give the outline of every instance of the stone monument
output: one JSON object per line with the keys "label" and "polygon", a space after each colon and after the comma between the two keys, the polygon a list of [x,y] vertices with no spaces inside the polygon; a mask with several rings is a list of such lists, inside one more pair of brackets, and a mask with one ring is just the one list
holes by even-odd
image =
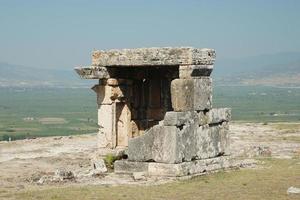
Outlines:
{"label": "stone monument", "polygon": [[97,94],[99,132],[98,144],[100,149],[124,149],[128,159],[119,160],[115,162],[115,172],[122,173],[144,172],[151,176],[183,176],[201,173],[207,171],[228,167],[229,141],[229,123],[231,116],[231,110],[227,108],[212,108],[212,83],[211,74],[216,55],[214,50],[205,48],[200,49],[188,47],[172,48],[147,48],[101,51],[97,50],[92,53],[92,66],[74,68],[80,77],[86,79],[98,79],[99,83],[92,88]]}

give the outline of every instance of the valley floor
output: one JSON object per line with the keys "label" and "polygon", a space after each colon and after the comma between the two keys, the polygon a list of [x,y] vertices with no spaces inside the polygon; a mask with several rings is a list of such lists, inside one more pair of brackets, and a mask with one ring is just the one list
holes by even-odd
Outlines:
{"label": "valley floor", "polygon": [[0,199],[119,199],[297,199],[300,195],[288,195],[286,191],[291,186],[300,188],[300,123],[272,123],[266,124],[233,122],[230,127],[231,133],[231,149],[233,157],[254,158],[258,160],[258,165],[254,168],[219,172],[194,178],[190,180],[163,180],[135,181],[130,177],[116,177],[112,175],[83,178],[76,180],[49,184],[37,184],[42,175],[53,174],[55,170],[63,168],[71,171],[75,174],[82,174],[90,168],[90,157],[96,150],[96,135],[92,134],[72,136],[50,137],[8,142],[0,141]]}

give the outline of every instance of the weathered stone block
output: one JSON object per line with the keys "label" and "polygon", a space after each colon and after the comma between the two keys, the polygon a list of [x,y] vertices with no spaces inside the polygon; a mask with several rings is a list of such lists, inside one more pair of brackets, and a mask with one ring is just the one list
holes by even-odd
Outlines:
{"label": "weathered stone block", "polygon": [[172,106],[175,112],[176,111],[190,111],[194,109],[194,83],[193,79],[176,79],[171,82],[171,96]]}
{"label": "weathered stone block", "polygon": [[149,163],[145,162],[136,162],[124,160],[118,160],[114,162],[114,172],[117,173],[127,173],[142,172],[146,172],[148,171],[148,167]]}
{"label": "weathered stone block", "polygon": [[154,137],[155,137],[154,133],[162,127],[160,126],[155,126],[148,130],[147,133],[142,135],[138,137],[129,139],[128,144],[128,160],[133,161],[148,161],[153,160],[152,148],[154,143]]}
{"label": "weathered stone block", "polygon": [[212,108],[212,81],[210,77],[203,77],[199,78],[193,79],[194,83],[193,97],[194,105],[194,110],[198,110],[196,111],[203,110],[208,110]]}
{"label": "weathered stone block", "polygon": [[116,101],[122,101],[129,93],[130,95],[130,90],[125,86],[119,86],[101,85],[96,85],[92,87],[92,91],[93,89],[97,94],[97,103],[98,105],[105,104],[111,104]]}
{"label": "weathered stone block", "polygon": [[179,126],[183,125],[187,123],[191,120],[196,120],[197,116],[197,113],[194,111],[177,112],[173,111],[168,111],[170,112],[166,112],[165,115],[163,122],[164,125],[167,126]]}
{"label": "weathered stone block", "polygon": [[177,150],[178,144],[176,140],[178,139],[177,134],[177,128],[174,126],[163,126],[155,125],[143,135],[136,138],[129,139],[128,152],[128,160],[133,161],[151,161],[167,163],[176,163],[181,161]]}
{"label": "weathered stone block", "polygon": [[209,119],[209,123],[219,123],[225,121],[227,122],[231,120],[231,109],[229,108],[213,108],[207,112],[207,115]]}
{"label": "weathered stone block", "polygon": [[183,65],[212,65],[215,60],[215,51],[212,49],[202,48],[204,49],[198,49],[189,47],[173,48],[166,47],[164,48],[145,48],[129,49],[115,50],[103,51],[97,50],[93,52],[92,57],[92,66],[110,66],[112,67],[121,66],[135,67],[133,66],[160,66]]}
{"label": "weathered stone block", "polygon": [[199,121],[190,120],[181,127],[177,128],[176,126],[155,126],[148,131],[142,136],[129,140],[128,153],[128,159],[132,161],[153,161],[163,163],[177,163],[199,159],[203,159],[210,158],[225,154],[228,150],[229,145],[228,138],[228,123],[217,124],[210,127],[207,125],[198,127]]}
{"label": "weathered stone block", "polygon": [[98,139],[98,143],[99,147],[104,148],[106,147],[111,148],[113,147],[113,143],[112,139],[115,129],[115,116],[114,112],[115,108],[114,104],[109,104],[107,105],[99,105],[98,112],[98,122],[99,128]]}
{"label": "weathered stone block", "polygon": [[199,174],[206,172],[210,172],[213,171],[230,167],[232,165],[229,157],[223,156],[222,157],[218,157],[214,158],[199,160],[192,161],[175,164],[160,163],[156,163],[150,162],[148,166],[148,176],[156,176],[175,177],[186,176],[190,175]]}
{"label": "weathered stone block", "polygon": [[107,79],[113,77],[114,73],[114,69],[103,67],[99,67],[88,66],[84,67],[79,67],[75,68],[75,70],[80,77],[84,79]]}
{"label": "weathered stone block", "polygon": [[229,150],[229,128],[228,123],[224,122],[225,123],[218,124],[211,126],[210,126],[208,131],[203,130],[209,126],[203,126],[203,129],[198,129],[199,136],[201,137],[200,139],[202,142],[201,148],[198,149],[198,153],[199,159],[206,158],[211,158],[220,155],[228,154]]}
{"label": "weathered stone block", "polygon": [[198,113],[199,121],[199,125],[212,124],[220,123],[225,122],[229,122],[231,119],[231,109],[229,108],[212,108],[211,110],[207,111],[199,111]]}
{"label": "weathered stone block", "polygon": [[195,78],[203,76],[210,76],[211,73],[213,69],[213,65],[180,65],[179,68],[179,78],[182,79],[188,79]]}
{"label": "weathered stone block", "polygon": [[207,113],[209,112],[203,111],[199,111],[197,112],[199,120],[199,125],[202,126],[210,123],[210,120],[208,115]]}

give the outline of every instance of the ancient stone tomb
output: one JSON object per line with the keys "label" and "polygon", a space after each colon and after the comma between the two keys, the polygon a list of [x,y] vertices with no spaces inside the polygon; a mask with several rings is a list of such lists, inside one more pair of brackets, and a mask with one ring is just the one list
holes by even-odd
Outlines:
{"label": "ancient stone tomb", "polygon": [[80,76],[85,79],[98,79],[100,83],[91,88],[97,93],[99,134],[99,148],[108,149],[124,149],[129,159],[117,161],[114,168],[118,172],[129,172],[144,171],[151,175],[179,176],[200,173],[209,166],[213,169],[225,167],[225,159],[228,152],[229,144],[228,125],[231,115],[230,108],[212,108],[212,81],[210,77],[215,59],[215,51],[211,49],[200,49],[185,47],[183,48],[152,48],[130,49],[103,51],[94,51],[92,55],[92,65],[75,69]]}

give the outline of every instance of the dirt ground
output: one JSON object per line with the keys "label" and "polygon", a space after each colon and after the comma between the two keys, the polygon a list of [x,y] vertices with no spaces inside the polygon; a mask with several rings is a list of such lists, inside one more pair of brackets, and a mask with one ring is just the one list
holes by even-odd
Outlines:
{"label": "dirt ground", "polygon": [[[96,134],[83,135],[60,137],[49,137],[8,142],[0,142],[0,199],[8,199],[12,193],[22,192],[39,187],[42,189],[49,185],[39,185],[38,180],[44,175],[51,175],[58,169],[66,169],[78,174],[83,174],[91,168],[90,163],[90,158],[96,150]],[[300,158],[300,123],[272,123],[268,124],[246,123],[231,123],[230,127],[231,145],[232,155],[239,157],[272,157],[282,159],[289,159]],[[54,184],[55,187],[64,187],[70,185],[77,186],[102,184],[107,185],[137,184],[134,180],[128,177],[121,178],[112,175],[104,177],[82,178],[78,180],[70,182],[62,182]],[[154,180],[149,184],[159,183]],[[170,182],[166,179],[165,182]]]}

